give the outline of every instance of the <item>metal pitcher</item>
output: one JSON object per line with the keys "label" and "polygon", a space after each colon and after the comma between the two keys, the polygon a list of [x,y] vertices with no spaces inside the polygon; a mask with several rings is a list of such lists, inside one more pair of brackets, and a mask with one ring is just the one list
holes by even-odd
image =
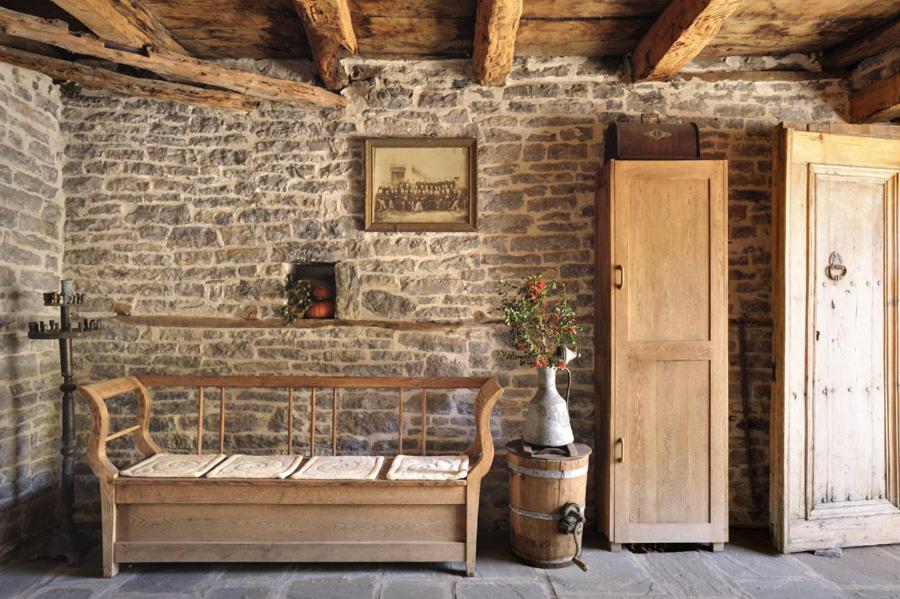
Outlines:
{"label": "metal pitcher", "polygon": [[558,393],[556,385],[556,368],[546,367],[537,369],[539,380],[539,388],[529,404],[523,440],[533,446],[550,447],[562,447],[574,442],[574,436],[571,426],[566,400]]}

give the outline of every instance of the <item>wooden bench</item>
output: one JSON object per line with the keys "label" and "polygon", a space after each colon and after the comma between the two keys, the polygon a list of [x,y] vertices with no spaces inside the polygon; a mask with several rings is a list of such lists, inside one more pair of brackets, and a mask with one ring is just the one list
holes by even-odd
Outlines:
{"label": "wooden bench", "polygon": [[[120,378],[80,388],[89,403],[93,422],[86,456],[101,485],[103,576],[115,576],[121,563],[158,562],[465,562],[467,575],[474,575],[480,483],[492,464],[494,449],[490,429],[490,412],[503,391],[494,378],[339,377],[145,376]],[[195,478],[128,478],[107,458],[108,441],[130,435],[137,450],[146,457],[162,452],[150,436],[151,400],[147,387],[197,389],[197,453],[203,453],[205,395],[208,388],[218,388],[219,453],[223,453],[227,418],[226,399],[229,389],[287,389],[287,453],[293,453],[295,398],[301,393],[310,399],[310,448],[316,448],[316,391],[332,389],[331,417],[332,455],[337,453],[338,389],[392,389],[397,390],[400,450],[403,446],[404,391],[419,392],[421,399],[420,449],[424,455],[427,445],[427,392],[432,389],[478,389],[474,407],[476,434],[466,451],[470,465],[467,476],[460,480],[432,481],[378,479],[361,481]],[[107,399],[127,393],[136,393],[137,405],[134,424],[111,434]]]}

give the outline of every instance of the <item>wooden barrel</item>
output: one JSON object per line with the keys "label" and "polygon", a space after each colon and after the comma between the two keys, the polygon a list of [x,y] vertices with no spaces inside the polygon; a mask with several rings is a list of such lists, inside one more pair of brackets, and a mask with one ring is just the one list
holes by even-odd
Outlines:
{"label": "wooden barrel", "polygon": [[[556,568],[570,566],[576,553],[576,541],[571,534],[560,533],[561,509],[568,503],[578,504],[584,512],[590,448],[583,444],[575,444],[576,455],[547,455],[533,456],[524,450],[521,441],[515,441],[507,445],[509,478],[511,543],[513,553],[529,565],[544,568]],[[581,533],[578,533],[577,548],[581,548]]]}

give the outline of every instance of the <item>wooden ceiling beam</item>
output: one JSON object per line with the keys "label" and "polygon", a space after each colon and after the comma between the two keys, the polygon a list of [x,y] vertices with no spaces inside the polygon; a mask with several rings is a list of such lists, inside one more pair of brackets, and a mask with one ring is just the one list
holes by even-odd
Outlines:
{"label": "wooden ceiling beam", "polygon": [[353,27],[347,0],[293,0],[294,6],[302,21],[310,47],[311,52],[319,74],[326,87],[332,90],[340,90],[349,83],[348,74],[341,63],[341,59],[357,54],[357,40]]}
{"label": "wooden ceiling beam", "polygon": [[655,81],[667,79],[677,73],[681,68],[692,60],[713,40],[725,21],[741,4],[741,0],[671,0],[634,50],[631,61],[633,80],[638,81]]}
{"label": "wooden ceiling beam", "polygon": [[900,119],[900,72],[889,78],[875,81],[871,83],[866,87],[852,93],[850,97],[850,112],[851,122],[858,123],[889,122],[896,119]]}
{"label": "wooden ceiling beam", "polygon": [[26,68],[46,74],[56,79],[74,82],[85,86],[106,89],[132,96],[152,98],[156,100],[177,102],[190,105],[224,109],[249,110],[257,106],[258,102],[238,93],[128,76],[108,69],[95,67],[4,46],[0,46],[0,61]]}
{"label": "wooden ceiling beam", "polygon": [[102,39],[125,47],[136,48],[150,46],[178,53],[187,53],[181,45],[172,37],[168,31],[139,0],[52,0],[53,3],[76,18],[89,29]]}
{"label": "wooden ceiling beam", "polygon": [[478,0],[476,14],[473,54],[473,68],[476,81],[485,86],[503,86],[511,70],[514,57],[518,30],[523,8],[523,0]]}
{"label": "wooden ceiling beam", "polygon": [[258,98],[292,103],[313,109],[345,107],[348,103],[346,98],[310,84],[289,80],[278,79],[247,71],[231,68],[212,61],[202,60],[164,50],[147,49],[145,54],[131,52],[107,47],[104,42],[89,34],[72,34],[64,22],[47,20],[0,8],[0,28],[9,35],[44,43],[75,53],[102,59],[116,63],[146,70],[159,75],[179,78],[183,80],[215,86]]}
{"label": "wooden ceiling beam", "polygon": [[900,17],[883,26],[856,38],[830,48],[822,55],[822,64],[832,68],[839,68],[853,65],[867,58],[897,47],[900,43]]}

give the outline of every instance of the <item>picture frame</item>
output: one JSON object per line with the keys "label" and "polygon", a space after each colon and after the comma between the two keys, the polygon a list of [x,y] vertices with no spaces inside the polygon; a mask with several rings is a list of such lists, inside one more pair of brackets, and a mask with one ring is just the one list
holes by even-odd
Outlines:
{"label": "picture frame", "polygon": [[473,232],[477,230],[477,147],[475,138],[466,137],[454,138],[366,138],[365,143],[365,231],[376,232]]}

